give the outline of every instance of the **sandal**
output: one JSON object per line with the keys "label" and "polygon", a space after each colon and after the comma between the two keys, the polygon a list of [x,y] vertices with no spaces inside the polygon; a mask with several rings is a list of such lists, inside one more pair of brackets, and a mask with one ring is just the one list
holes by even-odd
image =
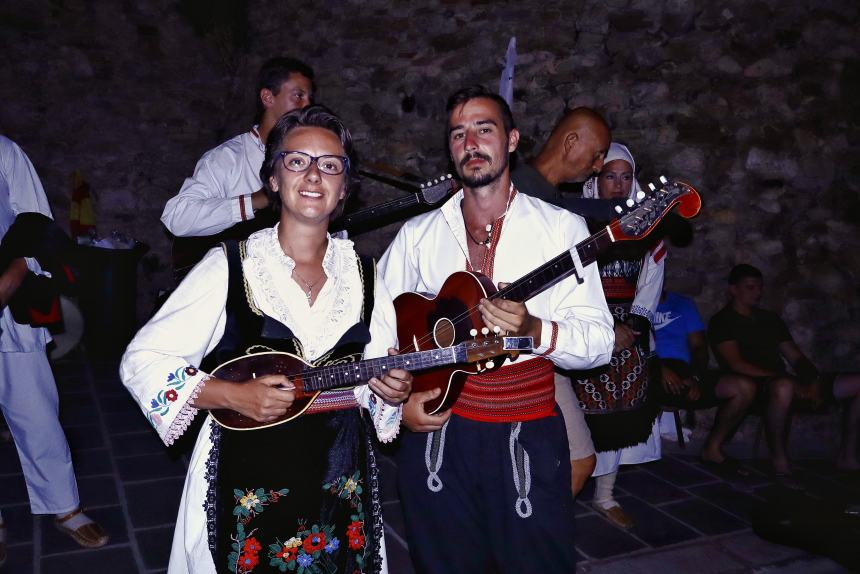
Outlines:
{"label": "sandal", "polygon": [[723,476],[728,476],[733,475],[743,477],[747,477],[751,475],[751,469],[738,460],[726,456],[722,462],[707,460],[700,458],[700,462],[705,469],[716,474]]}
{"label": "sandal", "polygon": [[8,555],[7,552],[6,533],[6,527],[5,523],[0,523],[0,568],[6,563]]}
{"label": "sandal", "polygon": [[69,535],[81,546],[87,548],[98,548],[107,544],[109,536],[102,527],[93,521],[83,513],[80,507],[64,516],[55,518],[55,526],[62,532]]}
{"label": "sandal", "polygon": [[634,519],[630,516],[618,505],[613,506],[607,509],[595,503],[592,503],[592,507],[599,513],[605,517],[611,523],[623,529],[628,530],[632,528],[635,524]]}

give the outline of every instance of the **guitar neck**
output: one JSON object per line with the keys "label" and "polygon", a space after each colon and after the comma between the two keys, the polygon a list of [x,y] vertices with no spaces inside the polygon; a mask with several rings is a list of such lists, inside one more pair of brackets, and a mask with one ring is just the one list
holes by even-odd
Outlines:
{"label": "guitar neck", "polygon": [[421,202],[420,193],[411,193],[413,194],[385,202],[381,204],[352,213],[343,215],[331,223],[329,230],[333,232],[357,227],[367,222],[379,219],[383,217],[417,205]]}
{"label": "guitar neck", "polygon": [[[520,302],[524,302],[573,274],[576,268],[571,250],[564,252],[492,295],[490,299],[504,299]],[[600,253],[613,243],[612,235],[607,226],[593,235],[579,243],[574,248],[583,267],[595,262]]]}
{"label": "guitar neck", "polygon": [[403,369],[411,371],[421,370],[446,365],[465,362],[467,357],[465,346],[461,344],[456,346],[385,357],[323,367],[303,369],[301,375],[305,392],[313,392],[359,385],[375,377],[380,377],[394,369]]}

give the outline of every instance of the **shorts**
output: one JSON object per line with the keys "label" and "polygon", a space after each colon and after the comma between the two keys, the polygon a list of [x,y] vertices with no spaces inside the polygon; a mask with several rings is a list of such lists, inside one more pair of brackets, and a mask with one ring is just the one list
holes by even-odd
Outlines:
{"label": "shorts", "polygon": [[700,396],[695,400],[691,400],[684,394],[676,395],[666,391],[661,380],[655,378],[655,383],[651,387],[650,391],[660,405],[674,408],[693,409],[704,409],[716,406],[722,401],[715,395],[715,389],[723,374],[721,371],[709,369],[698,375],[692,374],[692,369],[685,362],[675,359],[659,359],[660,363],[678,373],[682,378],[693,377],[699,382]]}

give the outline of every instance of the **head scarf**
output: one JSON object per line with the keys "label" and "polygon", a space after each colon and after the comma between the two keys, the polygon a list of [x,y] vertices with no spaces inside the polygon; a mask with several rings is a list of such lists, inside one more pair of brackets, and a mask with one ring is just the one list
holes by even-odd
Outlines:
{"label": "head scarf", "polygon": [[[641,188],[635,177],[636,173],[636,165],[632,155],[627,147],[622,144],[612,142],[606,155],[604,161],[604,165],[614,160],[618,159],[623,160],[630,164],[634,175],[631,187],[629,198],[634,199]],[[598,181],[598,176],[593,176],[587,180],[583,186],[583,198],[599,198]]]}

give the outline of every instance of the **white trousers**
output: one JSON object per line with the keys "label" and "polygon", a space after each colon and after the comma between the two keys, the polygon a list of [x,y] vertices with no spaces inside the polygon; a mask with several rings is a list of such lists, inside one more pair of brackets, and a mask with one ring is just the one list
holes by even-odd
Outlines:
{"label": "white trousers", "polygon": [[18,451],[29,495],[31,511],[35,514],[58,514],[70,512],[79,506],[79,497],[69,447],[58,418],[59,400],[55,381],[44,350],[34,352],[0,352],[0,406],[13,437]]}

